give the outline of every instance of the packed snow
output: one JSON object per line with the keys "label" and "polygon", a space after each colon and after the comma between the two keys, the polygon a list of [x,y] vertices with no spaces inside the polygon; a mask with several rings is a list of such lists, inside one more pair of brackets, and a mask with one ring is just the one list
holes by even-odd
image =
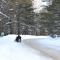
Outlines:
{"label": "packed snow", "polygon": [[[50,57],[45,55],[43,51],[43,54],[40,50],[40,52],[33,48],[32,48],[25,43],[26,42],[30,40],[31,40],[31,41],[34,46],[35,43],[37,47],[37,43],[38,45],[39,49],[41,44],[42,46],[47,47],[54,49],[58,51],[59,50],[60,52],[60,40],[59,42],[60,37],[52,38],[48,36],[39,36],[25,35],[21,35],[22,39],[22,42],[20,43],[15,42],[16,36],[18,35],[6,35],[8,36],[0,37],[0,60],[54,60]],[[30,43],[30,42],[29,41],[29,43]]]}

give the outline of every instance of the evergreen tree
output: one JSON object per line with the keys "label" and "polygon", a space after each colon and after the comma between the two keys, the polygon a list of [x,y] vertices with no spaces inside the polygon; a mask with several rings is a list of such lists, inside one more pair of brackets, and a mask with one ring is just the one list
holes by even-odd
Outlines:
{"label": "evergreen tree", "polygon": [[17,7],[17,13],[16,11],[17,15],[17,19],[18,23],[17,22],[18,26],[18,33],[22,33],[20,32],[21,30],[21,24],[25,24],[25,29],[26,27],[26,25],[33,26],[34,24],[34,14],[33,9],[31,5],[32,4],[28,4],[24,3],[23,4],[19,4]]}
{"label": "evergreen tree", "polygon": [[[51,14],[50,22],[51,22],[49,26],[50,26],[49,30],[52,31],[53,31],[54,34],[59,34],[60,32],[60,24],[59,26],[60,22],[60,0],[53,0],[52,5],[49,7],[48,8],[49,14]],[[50,17],[50,16],[49,15],[49,17]],[[52,19],[51,20],[51,18],[52,18]],[[51,31],[51,33],[52,33],[52,32]]]}

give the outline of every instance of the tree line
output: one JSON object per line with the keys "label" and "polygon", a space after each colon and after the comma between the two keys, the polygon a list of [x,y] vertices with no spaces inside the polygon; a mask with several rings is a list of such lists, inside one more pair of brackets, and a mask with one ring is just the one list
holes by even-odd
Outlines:
{"label": "tree line", "polygon": [[0,24],[1,22],[0,26],[1,30],[0,28],[0,33],[3,32],[6,34],[4,35],[9,34],[24,34],[39,35],[48,35],[53,33],[54,34],[60,34],[60,24],[59,26],[60,22],[60,0],[53,0],[52,5],[51,5],[48,7],[46,7],[47,11],[48,12],[36,13],[32,10],[34,10],[31,3],[22,2],[24,3],[22,4],[23,3],[19,3],[14,0],[8,0],[10,1],[6,0],[4,1],[0,0],[0,9],[1,7],[0,12],[4,13],[2,14],[0,14]]}

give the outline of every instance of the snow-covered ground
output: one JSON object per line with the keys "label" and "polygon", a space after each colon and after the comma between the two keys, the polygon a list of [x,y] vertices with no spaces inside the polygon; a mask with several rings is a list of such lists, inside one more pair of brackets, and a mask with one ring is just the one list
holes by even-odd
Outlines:
{"label": "snow-covered ground", "polygon": [[[52,57],[49,55],[45,53],[46,51],[49,51],[50,49],[54,49],[50,51],[51,52],[51,51],[56,51],[59,52],[60,51],[60,37],[57,37],[57,38],[52,38],[48,36],[32,36],[32,35],[21,35],[22,38],[22,42],[21,43],[18,43],[14,41],[17,35],[7,35],[8,36],[0,37],[0,60],[56,60],[56,59],[54,59],[54,57]],[[40,48],[40,50],[38,51],[38,48]],[[46,50],[46,48],[49,48]],[[58,58],[57,56],[54,56]],[[59,59],[57,59],[57,60],[59,60]],[[42,49],[42,52],[41,49]],[[43,51],[43,50],[45,50]],[[29,45],[30,45],[30,46]],[[45,52],[44,52],[45,51]],[[50,53],[49,53],[50,54]]]}
{"label": "snow-covered ground", "polygon": [[52,38],[48,36],[46,37],[48,38],[41,38],[33,40],[34,43],[34,40],[36,44],[37,43],[46,47],[48,47],[58,51],[60,51],[60,37]]}

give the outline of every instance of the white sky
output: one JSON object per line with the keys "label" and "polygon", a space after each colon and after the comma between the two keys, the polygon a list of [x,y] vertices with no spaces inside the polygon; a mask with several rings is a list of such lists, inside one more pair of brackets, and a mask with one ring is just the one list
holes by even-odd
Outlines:
{"label": "white sky", "polygon": [[45,7],[41,7],[44,5],[45,6],[49,6],[50,3],[51,5],[52,1],[53,0],[49,0],[51,1],[49,2],[44,1],[46,2],[42,2],[42,0],[33,0],[32,2],[34,10],[34,12],[38,13],[42,11],[41,10]]}

